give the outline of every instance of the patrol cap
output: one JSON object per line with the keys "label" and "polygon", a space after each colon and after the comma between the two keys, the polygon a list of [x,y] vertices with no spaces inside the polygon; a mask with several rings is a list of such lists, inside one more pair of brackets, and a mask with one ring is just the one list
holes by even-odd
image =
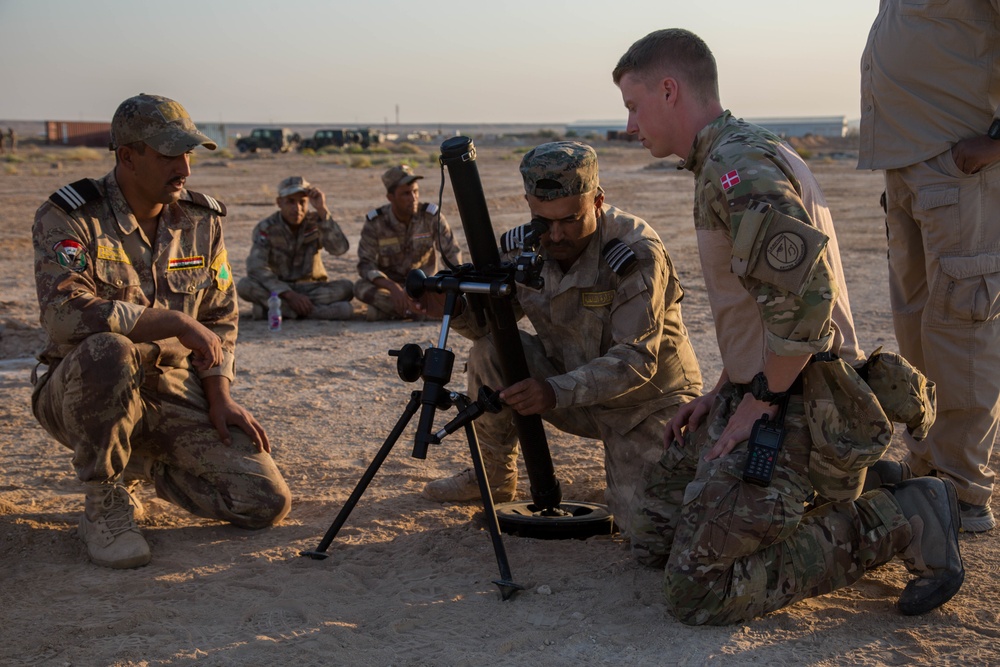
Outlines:
{"label": "patrol cap", "polygon": [[837,358],[829,361],[813,361],[803,370],[803,396],[806,419],[813,444],[810,456],[808,475],[811,483],[819,495],[828,500],[845,501],[855,500],[861,493],[866,469],[882,457],[890,442],[893,431],[892,423],[883,411],[871,389],[852,367],[841,359]]}
{"label": "patrol cap", "polygon": [[177,156],[187,152],[200,145],[213,150],[217,149],[217,144],[198,130],[184,107],[176,101],[160,96],[141,93],[122,102],[114,114],[111,125],[111,141],[109,147],[112,151],[124,145],[140,141],[144,142],[157,152],[169,156]]}
{"label": "patrol cap", "polygon": [[917,440],[923,439],[928,433],[936,418],[936,385],[899,354],[884,351],[879,347],[869,357],[862,371],[865,378],[886,414],[892,421],[905,424],[912,437]]}
{"label": "patrol cap", "polygon": [[308,192],[311,187],[310,183],[300,176],[292,176],[284,179],[279,183],[278,190],[278,197],[284,197],[300,192]]}
{"label": "patrol cap", "polygon": [[520,165],[526,193],[544,200],[549,200],[591,192],[599,188],[597,155],[593,148],[580,142],[561,141],[541,144],[524,155]]}
{"label": "patrol cap", "polygon": [[406,164],[403,164],[389,168],[382,176],[382,180],[387,192],[400,185],[406,185],[424,177],[413,174],[412,168]]}

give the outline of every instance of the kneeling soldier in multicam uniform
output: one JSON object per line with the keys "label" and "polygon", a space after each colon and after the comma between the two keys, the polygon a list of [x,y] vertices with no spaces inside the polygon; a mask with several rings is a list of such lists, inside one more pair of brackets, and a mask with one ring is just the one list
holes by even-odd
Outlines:
{"label": "kneeling soldier in multicam uniform", "polygon": [[343,255],[349,248],[349,243],[338,224],[328,212],[325,194],[300,176],[292,176],[280,181],[276,200],[279,210],[257,224],[253,232],[253,245],[246,261],[247,275],[237,283],[237,294],[253,304],[253,319],[265,319],[270,293],[276,293],[281,298],[283,315],[287,318],[302,318],[332,320],[348,319],[354,314],[350,302],[353,295],[352,281],[345,279],[330,281],[320,255],[321,248],[334,255]]}
{"label": "kneeling soldier in multicam uniform", "polygon": [[[578,142],[552,142],[537,147],[524,155],[520,166],[531,216],[549,227],[541,237],[542,287],[518,285],[514,305],[517,316],[526,315],[538,334],[520,333],[531,377],[503,389],[500,396],[507,407],[499,414],[484,413],[477,421],[487,472],[495,499],[508,502],[515,497],[517,475],[516,442],[511,409],[523,415],[537,414],[561,430],[603,442],[605,456],[606,498],[620,528],[637,545],[657,534],[635,535],[631,519],[645,486],[644,475],[660,455],[663,430],[679,406],[700,395],[701,373],[681,317],[683,291],[670,258],[657,233],[644,221],[605,203],[599,183],[597,155],[591,147]],[[451,321],[457,332],[475,340],[468,360],[468,390],[474,396],[481,386],[502,387],[500,361],[491,336],[477,326],[474,316],[467,312]],[[423,495],[439,501],[464,501],[480,497],[472,470],[427,484]]]}
{"label": "kneeling soldier in multicam uniform", "polygon": [[87,493],[78,531],[93,563],[114,568],[138,567],[150,562],[150,549],[134,522],[142,508],[128,487],[137,480],[154,482],[157,496],[198,515],[251,529],[268,527],[288,514],[291,494],[269,453],[269,437],[252,415],[230,397],[239,314],[221,226],[225,208],[213,198],[183,188],[190,171],[189,152],[200,144],[215,150],[216,144],[199,132],[180,103],[159,96],[142,94],[124,101],[113,116],[111,134],[116,168],[100,180],[85,179],[59,189],[38,209],[33,228],[36,283],[42,322],[50,340],[40,358],[46,369],[34,382],[32,404],[35,417],[53,437],[74,451],[73,465]]}
{"label": "kneeling soldier in multicam uniform", "polygon": [[[868,570],[899,556],[916,578],[905,587],[898,606],[904,614],[923,613],[944,603],[960,589],[964,576],[957,537],[958,499],[951,482],[929,477],[861,494],[860,470],[845,467],[838,477],[824,449],[828,443],[814,435],[799,378],[811,359],[832,351],[849,363],[859,357],[831,218],[817,182],[799,156],[779,138],[724,111],[719,98],[715,60],[704,41],[686,30],[657,30],[632,45],[612,73],[628,112],[628,133],[636,134],[654,157],[680,156],[695,178],[694,224],[725,371],[709,393],[681,407],[669,426],[666,450],[655,471],[640,521],[659,530],[662,539],[644,557],[649,564],[665,565],[665,593],[674,615],[689,625],[739,622],[855,582]],[[784,441],[774,459],[773,478],[764,485],[753,484],[748,443],[755,423],[763,414],[774,420],[784,402]],[[832,500],[805,511],[814,491]],[[847,430],[862,430],[867,424],[855,423]]]}
{"label": "kneeling soldier in multicam uniform", "polygon": [[366,216],[358,249],[358,271],[361,278],[354,283],[355,297],[368,305],[367,318],[371,320],[414,318],[422,319],[426,313],[420,302],[409,297],[403,287],[410,270],[419,269],[429,276],[438,272],[438,250],[451,266],[461,263],[461,253],[446,219],[434,203],[419,203],[419,185],[417,181],[424,177],[414,174],[408,165],[402,164],[389,169],[381,176],[389,203],[370,211]]}

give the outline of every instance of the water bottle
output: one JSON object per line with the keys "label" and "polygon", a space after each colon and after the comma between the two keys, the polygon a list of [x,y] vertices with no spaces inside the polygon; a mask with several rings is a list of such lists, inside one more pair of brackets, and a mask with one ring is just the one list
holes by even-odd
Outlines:
{"label": "water bottle", "polygon": [[281,300],[277,293],[272,291],[268,300],[268,327],[270,332],[277,332],[281,330],[282,325]]}

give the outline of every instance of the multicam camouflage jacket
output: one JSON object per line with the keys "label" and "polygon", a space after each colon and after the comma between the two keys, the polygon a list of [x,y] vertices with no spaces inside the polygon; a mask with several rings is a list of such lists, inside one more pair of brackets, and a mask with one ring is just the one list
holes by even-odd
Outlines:
{"label": "multicam camouflage jacket", "polygon": [[324,220],[314,211],[310,211],[297,228],[293,228],[283,221],[280,210],[258,223],[253,232],[253,244],[246,262],[248,276],[261,284],[265,289],[279,294],[289,289],[289,284],[299,282],[324,282],[329,279],[320,254],[321,248],[334,255],[344,254],[349,248],[349,242],[336,221],[329,214]]}
{"label": "multicam camouflage jacket", "polygon": [[208,196],[185,190],[178,202],[165,206],[159,219],[156,238],[147,242],[112,172],[100,180],[85,179],[59,189],[37,211],[33,227],[35,277],[42,324],[50,339],[39,360],[50,365],[58,362],[88,336],[106,331],[128,336],[147,307],[176,310],[193,317],[220,337],[225,359],[220,366],[196,374],[190,363],[190,351],[174,337],[141,346],[144,365],[162,372],[159,387],[180,391],[201,376],[220,375],[233,379],[238,317],[236,297],[221,226],[225,206]]}
{"label": "multicam camouflage jacket", "polygon": [[408,273],[414,269],[421,269],[429,276],[437,272],[437,248],[439,243],[444,256],[454,265],[461,263],[461,254],[448,223],[435,204],[425,202],[420,204],[417,212],[408,223],[399,222],[392,212],[391,205],[387,204],[368,212],[362,231],[358,251],[358,270],[360,277],[371,282],[380,277],[385,277],[397,283],[403,283]]}
{"label": "multicam camouflage jacket", "polygon": [[[540,290],[518,284],[513,306],[517,317],[528,316],[547,355],[565,373],[546,379],[555,391],[557,408],[599,406],[598,414],[624,434],[653,412],[697,397],[701,390],[701,372],[681,316],[680,303],[684,293],[670,258],[659,237],[646,222],[607,204],[603,205],[596,232],[576,262],[564,274],[557,261],[544,261],[541,274],[544,282]],[[455,330],[473,340],[487,333],[476,325],[476,318],[469,308],[453,321]],[[512,250],[502,258],[510,260],[518,250]]]}
{"label": "multicam camouflage jacket", "polygon": [[[729,372],[740,365],[732,348],[744,345],[738,355],[751,355],[759,370],[763,364],[764,344],[778,355],[791,356],[828,351],[834,339],[830,315],[839,290],[827,259],[826,248],[829,238],[815,226],[803,201],[803,188],[790,160],[798,159],[779,138],[755,126],[733,118],[727,110],[698,134],[692,151],[684,166],[696,175],[694,216],[703,268],[717,321],[724,364]],[[723,321],[726,307],[737,308],[735,290],[745,290],[756,304],[763,325],[764,341],[742,341],[727,346],[726,332],[735,329],[748,330],[744,313],[740,321]],[[754,371],[750,369],[729,377],[732,381],[747,382]]]}

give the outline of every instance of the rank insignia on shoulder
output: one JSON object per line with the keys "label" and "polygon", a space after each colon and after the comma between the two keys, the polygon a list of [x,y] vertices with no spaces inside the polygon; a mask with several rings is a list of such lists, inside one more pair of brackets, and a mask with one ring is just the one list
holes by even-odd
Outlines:
{"label": "rank insignia on shoulder", "polygon": [[527,223],[508,230],[501,235],[500,240],[500,250],[503,255],[518,249],[523,248],[525,234],[529,231],[530,223]]}
{"label": "rank insignia on shoulder", "polygon": [[638,260],[635,254],[629,246],[619,239],[616,238],[609,241],[604,247],[602,251],[602,255],[614,272],[619,276],[623,277],[632,271],[637,264]]}
{"label": "rank insignia on shoulder", "polygon": [[366,218],[368,221],[372,221],[380,215],[380,208],[375,208],[367,213]]}
{"label": "rank insignia on shoulder", "polygon": [[431,215],[435,215],[439,210],[437,205],[428,201],[425,205],[425,209],[427,213]]}
{"label": "rank insignia on shoulder", "polygon": [[214,211],[221,216],[226,216],[227,212],[226,206],[211,196],[194,191],[188,190],[188,197],[191,202],[197,205]]}
{"label": "rank insignia on shoulder", "polygon": [[102,194],[92,179],[82,179],[71,184],[62,187],[50,196],[49,200],[68,214],[88,202],[102,199]]}

